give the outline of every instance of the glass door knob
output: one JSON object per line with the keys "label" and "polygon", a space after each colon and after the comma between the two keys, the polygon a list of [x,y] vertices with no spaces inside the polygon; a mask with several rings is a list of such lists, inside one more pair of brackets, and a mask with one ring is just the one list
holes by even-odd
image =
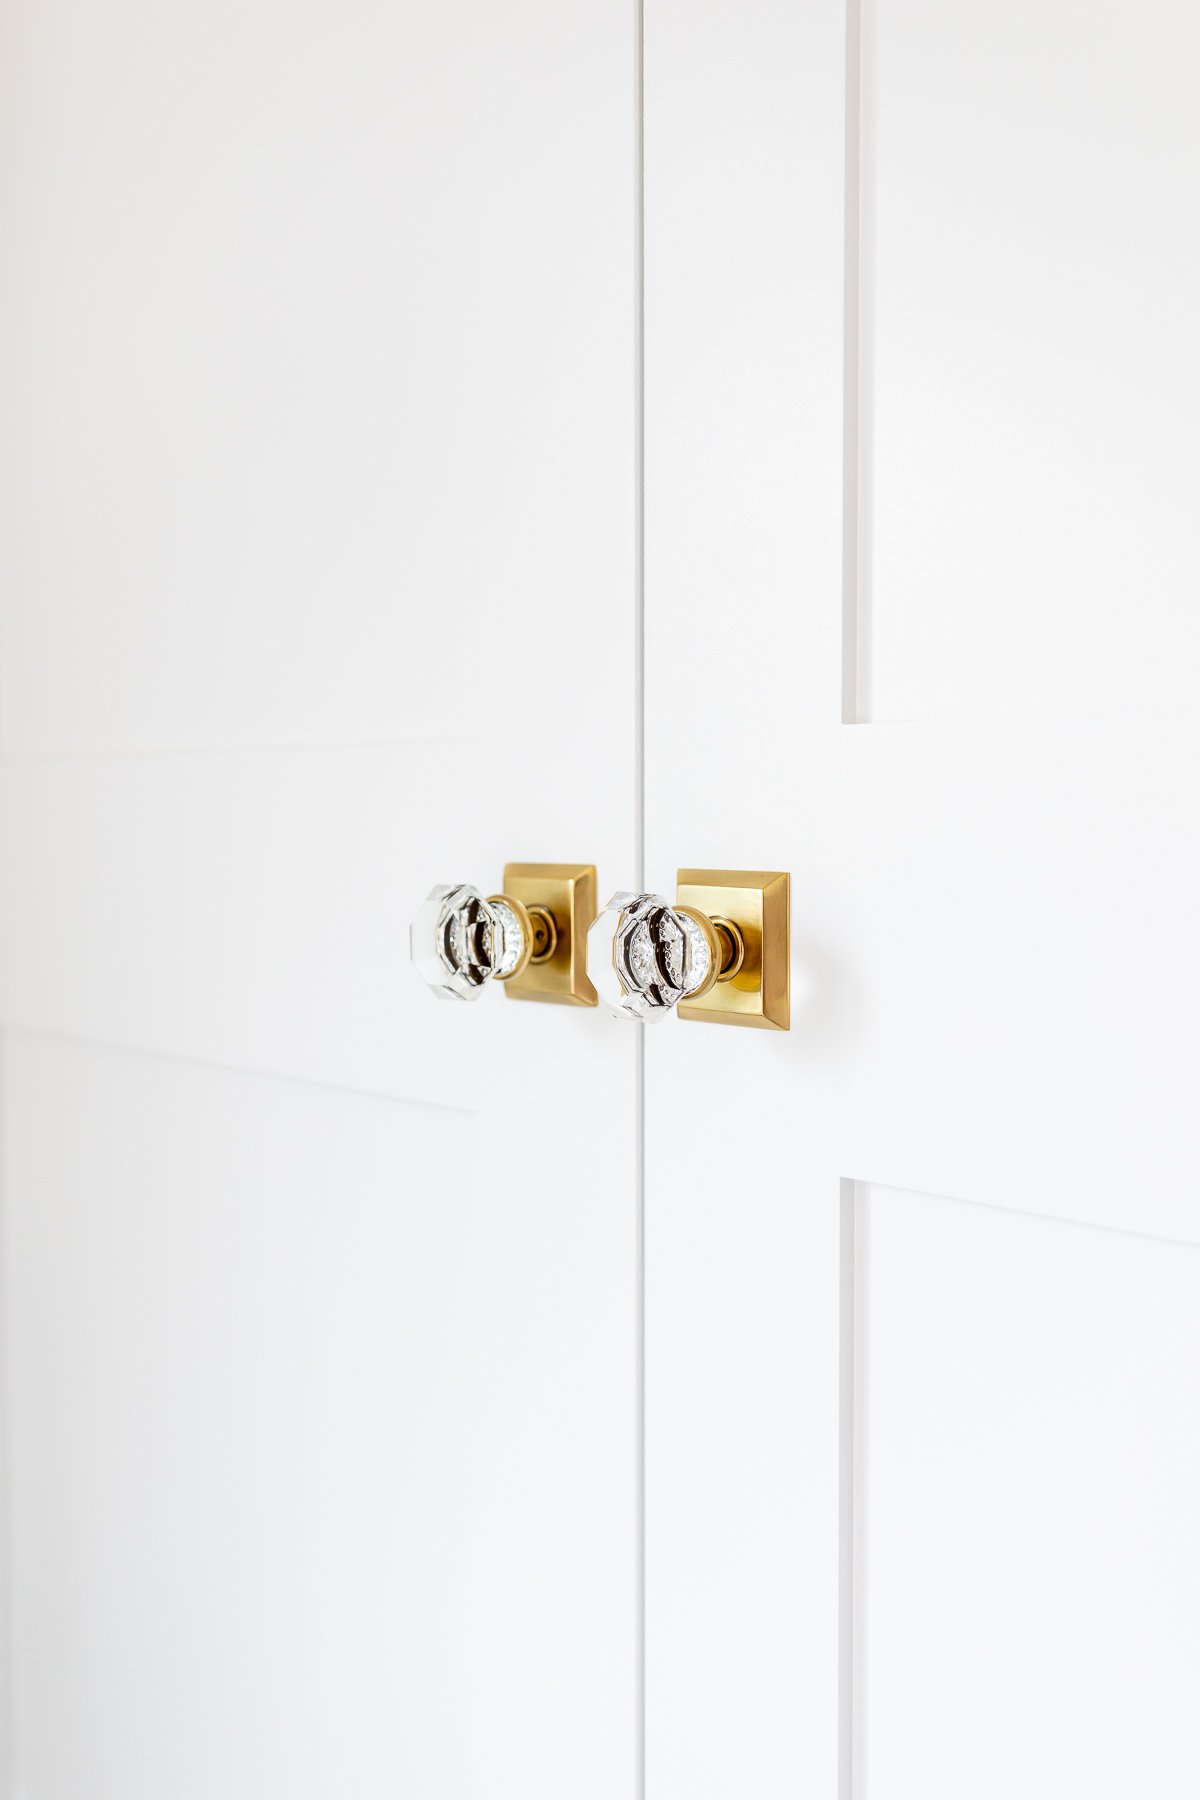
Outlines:
{"label": "glass door knob", "polygon": [[598,1001],[585,967],[586,934],[596,910],[596,873],[594,865],[571,863],[508,863],[503,872],[503,892],[487,897],[469,883],[434,886],[413,920],[409,935],[412,961],[438,998],[473,1001],[492,980],[501,983],[511,999],[594,1007]]}
{"label": "glass door knob", "polygon": [[784,1030],[790,1026],[790,876],[783,871],[679,869],[674,904],[654,893],[617,893],[599,914],[588,935],[588,974],[602,1001],[619,1017],[652,1020],[676,1009],[683,1020]]}
{"label": "glass door knob", "polygon": [[554,918],[542,907],[528,906],[514,896],[500,894],[485,898],[470,884],[435,885],[410,927],[410,956],[438,998],[475,1000],[492,979],[504,982],[520,977],[531,963],[549,961],[558,941]]}
{"label": "glass door knob", "polygon": [[683,1000],[699,1001],[720,981],[732,980],[742,967],[746,947],[741,928],[729,919],[711,916],[694,907],[670,903],[660,894],[618,892],[599,913],[589,932],[588,972],[602,1002],[617,1016],[644,1019],[659,1018]]}

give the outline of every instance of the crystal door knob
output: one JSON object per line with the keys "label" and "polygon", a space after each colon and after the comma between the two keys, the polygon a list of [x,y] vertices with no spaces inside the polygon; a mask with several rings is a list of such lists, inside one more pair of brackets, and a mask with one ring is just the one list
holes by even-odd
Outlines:
{"label": "crystal door knob", "polygon": [[411,958],[437,997],[471,1001],[493,980],[503,984],[510,998],[592,1007],[598,1003],[585,968],[586,931],[596,912],[596,872],[593,864],[509,863],[504,867],[503,892],[487,897],[469,883],[442,885],[433,888],[413,920],[410,931]]}
{"label": "crystal door knob", "polygon": [[732,979],[742,965],[746,947],[739,927],[727,919],[711,917],[695,907],[674,905],[658,894],[618,892],[601,911],[589,931],[588,972],[602,1002],[616,1015],[647,1020],[663,1016],[682,1000],[699,1000],[720,980]]}
{"label": "crystal door knob", "polygon": [[619,1017],[653,1020],[676,1008],[683,1020],[787,1030],[790,1024],[790,876],[782,871],[679,869],[675,903],[652,893],[617,893],[591,926],[588,943],[588,974],[602,1001]]}
{"label": "crystal door knob", "polygon": [[525,906],[518,898],[501,894],[485,898],[470,884],[434,886],[412,923],[410,933],[411,958],[438,998],[475,1000],[491,980],[507,981],[521,975],[534,958],[549,959],[558,938],[552,916],[542,908]]}

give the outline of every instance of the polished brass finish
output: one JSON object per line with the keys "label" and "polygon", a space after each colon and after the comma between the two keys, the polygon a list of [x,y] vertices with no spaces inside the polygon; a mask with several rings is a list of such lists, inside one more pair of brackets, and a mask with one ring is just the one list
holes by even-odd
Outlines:
{"label": "polished brass finish", "polygon": [[720,967],[717,980],[728,981],[738,974],[743,965],[745,957],[745,939],[739,927],[732,921],[722,917],[713,917],[712,922],[721,945]]}
{"label": "polished brass finish", "polygon": [[504,893],[487,897],[489,904],[499,901],[510,907],[520,923],[522,931],[523,951],[514,968],[506,974],[497,973],[495,979],[501,982],[507,982],[519,977],[529,964],[535,943],[535,926],[529,909],[516,897]]}
{"label": "polished brass finish", "polygon": [[530,906],[528,910],[532,928],[532,963],[540,965],[551,960],[557,947],[558,935],[553,916],[543,906]]}
{"label": "polished brass finish", "polygon": [[676,911],[689,917],[703,933],[709,949],[709,965],[704,980],[692,990],[690,997],[695,1000],[708,993],[721,976],[724,948],[713,921],[704,913],[691,906],[677,905]]}
{"label": "polished brass finish", "polygon": [[790,880],[787,873],[779,872],[679,869],[676,907],[702,913],[713,923],[735,928],[742,941],[742,960],[708,991],[680,1001],[677,1010],[683,1019],[787,1030],[790,1024]]}
{"label": "polished brass finish", "polygon": [[[598,1003],[596,992],[586,973],[587,932],[597,912],[597,882],[595,865],[553,864],[510,864],[505,866],[503,886],[505,897],[519,899],[531,915],[534,935],[534,953],[520,977],[509,977],[504,986],[511,998],[595,1007]],[[543,948],[538,935],[540,913],[547,940]]]}

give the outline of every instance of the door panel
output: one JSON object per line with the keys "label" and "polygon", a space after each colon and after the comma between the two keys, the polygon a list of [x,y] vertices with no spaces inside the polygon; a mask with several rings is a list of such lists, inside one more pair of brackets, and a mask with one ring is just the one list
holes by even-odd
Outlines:
{"label": "door panel", "polygon": [[856,1393],[855,1537],[863,1600],[856,1663],[859,1746],[867,1793],[883,1795],[1070,1791],[1120,1795],[1187,1788],[1195,1772],[1194,1698],[1200,1678],[1200,1557],[1193,1523],[1200,1512],[1200,1255],[1194,1246],[864,1186],[855,1195],[859,1372]]}
{"label": "door panel", "polygon": [[619,1794],[632,1780],[636,1731],[636,1046],[580,1010],[508,1003],[439,1007],[408,966],[407,923],[433,882],[466,878],[493,892],[507,860],[572,858],[628,869],[635,852],[636,15],[633,8],[218,7],[54,4],[7,8],[0,29],[0,228],[12,253],[0,311],[3,578],[0,582],[0,1009],[5,1035],[6,1378],[11,1412],[14,1792],[64,1800],[195,1794]]}
{"label": "door panel", "polygon": [[864,0],[862,28],[861,241],[860,646],[858,716],[884,721],[1185,706],[1194,698],[1200,653],[1194,596],[1200,541],[1193,498],[1200,483],[1200,363],[1186,352],[1200,308],[1200,259],[1191,220],[1200,133],[1193,96],[1200,18],[1186,0],[1091,7],[1073,0],[1022,0],[1000,7],[933,0]]}
{"label": "door panel", "polygon": [[0,675],[0,718],[10,754],[440,739],[494,730],[520,707],[537,712],[554,741],[572,740],[579,670],[556,633],[524,630],[542,608],[603,608],[614,626],[593,652],[613,709],[612,742],[627,759],[630,688],[636,22],[633,8],[437,7],[219,2],[214,8],[56,1],[5,8],[0,98],[8,133],[0,175],[0,221],[12,273],[0,298],[7,652]]}
{"label": "door panel", "polygon": [[566,1767],[586,1793],[620,1792],[629,1768],[629,1369],[614,1360],[629,1337],[628,1270],[612,1256],[612,1194],[602,1211],[533,1178],[522,1197],[495,1185],[511,1154],[473,1114],[13,1035],[6,1047],[5,1239],[15,1740],[22,1794],[163,1796],[500,1791],[551,1791]]}
{"label": "door panel", "polygon": [[[610,867],[626,856],[630,830],[622,793],[581,821],[577,793],[563,770],[540,787],[508,795],[478,777],[491,755],[487,738],[453,745],[389,746],[17,761],[0,772],[10,862],[0,901],[0,963],[10,1024],[446,1104],[481,1104],[494,1056],[526,1058],[550,1080],[563,1043],[575,1045],[589,1080],[632,1079],[632,1046],[595,1033],[569,1009],[510,1005],[496,992],[471,1008],[435,1004],[408,964],[407,921],[435,879],[454,871],[497,888],[505,860],[564,846],[566,856],[601,853]],[[531,717],[521,742],[535,755],[539,724]]]}
{"label": "door panel", "polygon": [[[1200,553],[1181,496],[1196,375],[1189,240],[1162,230],[1162,146],[1197,129],[1171,75],[1141,144],[1151,64],[1189,61],[1193,26],[1175,11],[1109,10],[1094,39],[1070,5],[1015,15],[894,5],[685,9],[657,0],[646,9],[646,885],[669,892],[679,865],[790,869],[793,879],[792,1029],[787,1036],[665,1024],[646,1043],[647,1764],[656,1798],[819,1792],[859,1797],[1062,1790],[1066,1770],[1087,1769],[1090,1792],[1126,1795],[1130,1766],[1194,1655],[1187,1602],[1138,1582],[1144,1543],[1187,1544],[1196,1472],[1177,1426],[1191,1405],[1191,1253],[1098,1229],[1196,1242],[1197,952],[1195,621],[1177,597],[1195,589]],[[939,1254],[936,1202],[911,1260],[896,1253],[880,1379],[870,1338],[856,1341],[853,1193],[856,1180],[936,1196],[988,1230],[984,1202],[1028,1241],[1031,1350],[1001,1360],[998,1298],[969,1330],[961,1292],[990,1248]],[[1018,1581],[1027,1522],[991,1501],[989,1561],[972,1586],[958,1547],[971,1542],[987,1464],[918,1381],[938,1318],[945,1387],[957,1356],[978,1378],[977,1442],[1005,1448],[1022,1480],[1046,1445],[1025,1421],[1037,1367],[1079,1461],[1047,1464],[1046,1537]],[[1102,1462],[1105,1411],[1142,1465],[1096,1503],[1123,1568],[1109,1579],[1142,1656],[1107,1764],[1084,1738],[1089,1680],[1112,1695],[1128,1652],[1072,1608],[1088,1536],[1055,1577],[1052,1542]],[[1040,265],[1050,199],[1025,209],[1025,125],[1044,127],[1067,109],[1050,196],[1131,146],[1109,217],[1091,205],[1077,267],[1060,248]],[[987,1734],[1031,1678],[1016,1632],[1066,1671],[1064,1705],[1030,1727],[1010,1709],[995,1765],[1015,1778],[992,1789]],[[961,1597],[957,1639],[914,1654],[919,1581]],[[1099,1344],[1104,1282],[1135,1320],[1168,1309],[1123,1374],[1115,1340]],[[941,1709],[975,1684],[980,1742],[949,1765]],[[1076,406],[1084,359],[1110,343],[1111,391]],[[892,1482],[874,1497],[905,1446],[927,1520]],[[983,295],[993,231],[1010,255],[1009,288]],[[1096,298],[1073,336],[1063,321],[1084,267]],[[1154,321],[1143,394],[1132,317]],[[988,1609],[1016,1597],[1018,1626],[991,1632]],[[1049,85],[1022,110],[1013,98],[1030,68]],[[1036,1286],[1038,1257],[1053,1258],[1055,1311]],[[1176,1783],[1195,1749],[1173,1721]],[[1062,91],[1070,37],[1083,63]]]}

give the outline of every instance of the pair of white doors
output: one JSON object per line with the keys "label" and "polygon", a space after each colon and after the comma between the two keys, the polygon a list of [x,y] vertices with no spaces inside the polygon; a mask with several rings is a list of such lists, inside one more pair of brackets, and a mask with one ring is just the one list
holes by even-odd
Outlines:
{"label": "pair of white doors", "polygon": [[[40,2],[0,22],[4,576],[2,610],[5,1718],[13,1800],[302,1800],[318,1795],[686,1800],[1187,1794],[1200,1784],[1200,1211],[1196,1147],[1198,482],[1197,14],[1183,2],[804,0],[418,6]],[[497,887],[505,860],[596,861],[602,887],[672,890],[677,865],[791,871],[792,1027],[788,1035],[669,1023],[644,1033],[594,1012],[508,1003],[436,1007],[406,962],[406,919],[435,880]]]}

